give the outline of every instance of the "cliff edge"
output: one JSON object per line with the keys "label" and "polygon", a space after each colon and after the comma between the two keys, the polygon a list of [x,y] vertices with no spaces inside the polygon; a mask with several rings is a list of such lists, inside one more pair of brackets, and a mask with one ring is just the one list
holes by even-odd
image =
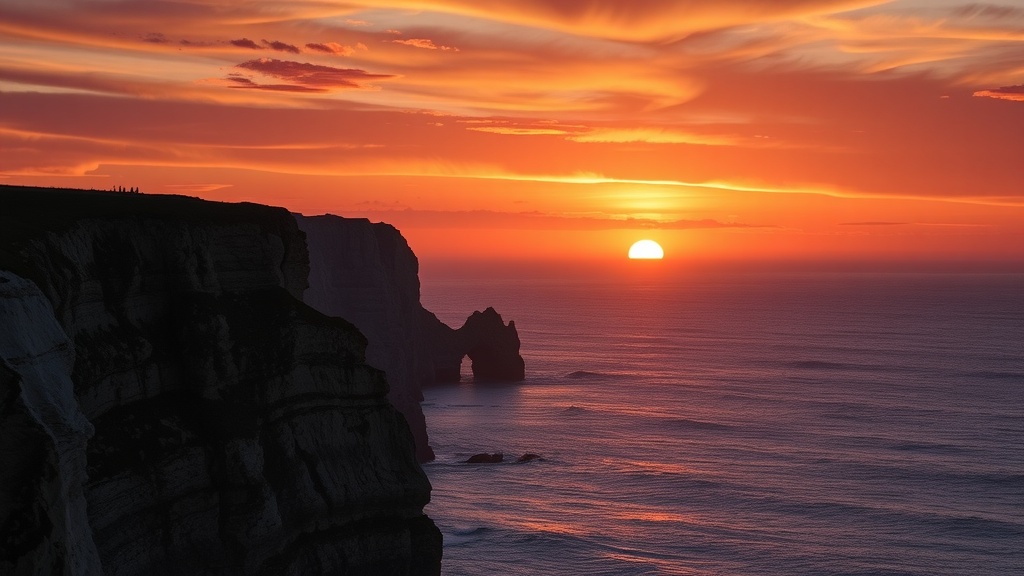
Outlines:
{"label": "cliff edge", "polygon": [[350,322],[323,314],[302,302],[309,271],[309,254],[294,218],[284,210],[245,204],[222,204],[177,197],[0,187],[0,321],[0,553],[0,574],[232,574],[438,574],[440,569],[441,535],[422,511],[431,489],[418,463],[405,419],[388,403],[385,375],[366,361],[367,339]]}

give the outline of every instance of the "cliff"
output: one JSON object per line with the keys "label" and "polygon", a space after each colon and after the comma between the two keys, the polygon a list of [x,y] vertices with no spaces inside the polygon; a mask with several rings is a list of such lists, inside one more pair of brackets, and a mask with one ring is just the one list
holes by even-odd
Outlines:
{"label": "cliff", "polygon": [[421,305],[417,258],[398,230],[388,224],[331,215],[309,217],[296,215],[299,228],[305,232],[310,253],[309,287],[304,294],[305,302],[322,313],[350,320],[368,338],[367,363],[385,371],[391,387],[389,399],[406,418],[416,440],[418,459],[426,462],[434,457],[428,441],[427,428],[420,405],[423,387],[434,382],[459,382],[461,362],[467,355],[471,360],[475,381],[520,381],[524,379],[524,362],[519,353],[520,343],[514,323],[505,324],[492,307],[483,312],[474,312],[457,331],[443,323]]}
{"label": "cliff", "polygon": [[369,364],[385,371],[390,386],[389,399],[408,421],[416,442],[419,461],[431,461],[435,455],[429,446],[425,420],[420,404],[423,398],[421,388],[433,381],[432,357],[427,340],[420,326],[421,305],[417,258],[397,229],[385,223],[372,224],[366,219],[346,218],[330,215],[310,217],[295,215],[299,228],[305,233],[310,253],[309,288],[305,291],[304,302],[326,315],[345,318],[354,324],[368,339],[366,357]]}
{"label": "cliff", "polygon": [[309,271],[309,254],[294,218],[284,210],[252,205],[228,205],[185,198],[0,187],[0,304],[0,574],[437,574],[440,562],[440,533],[422,511],[431,487],[418,464],[405,420],[387,400],[388,386],[383,373],[366,361],[367,338],[349,322],[322,314],[301,301]]}

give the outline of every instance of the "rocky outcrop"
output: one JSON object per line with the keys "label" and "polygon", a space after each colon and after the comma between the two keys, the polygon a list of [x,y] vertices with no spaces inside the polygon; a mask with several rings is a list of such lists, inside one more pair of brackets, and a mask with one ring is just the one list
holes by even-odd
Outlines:
{"label": "rocky outcrop", "polygon": [[390,384],[389,399],[408,421],[416,442],[416,453],[420,461],[430,461],[435,457],[429,445],[425,420],[421,407],[422,387],[433,382],[432,355],[420,325],[421,306],[417,258],[399,232],[390,225],[357,218],[345,218],[329,215],[311,217],[296,215],[299,227],[305,233],[310,254],[309,286],[304,295],[305,302],[322,313],[350,320],[368,339],[366,357],[369,364],[384,371]]}
{"label": "rocky outcrop", "polygon": [[365,361],[366,338],[350,322],[322,314],[302,302],[309,267],[303,235],[287,211],[252,205],[229,205],[184,198],[5,188],[0,216],[0,269],[4,269],[0,385],[0,573],[153,575],[232,574],[438,574],[441,535],[423,512],[431,486],[417,463],[406,422],[388,401],[385,375]]}
{"label": "rocky outcrop", "polygon": [[474,380],[480,382],[516,382],[525,379],[525,365],[520,353],[520,342],[514,321],[505,324],[499,314],[491,307],[481,312],[475,311],[459,329],[453,330],[427,311],[421,316],[422,324],[432,346],[436,382],[458,382],[461,376],[460,371],[462,359],[469,356]]}

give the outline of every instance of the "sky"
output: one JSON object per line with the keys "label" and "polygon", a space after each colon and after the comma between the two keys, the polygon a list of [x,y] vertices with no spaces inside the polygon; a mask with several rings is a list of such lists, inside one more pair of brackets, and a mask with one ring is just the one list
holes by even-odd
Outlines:
{"label": "sky", "polygon": [[337,2],[329,0],[0,0],[0,183],[182,194],[223,201],[255,201],[307,214],[331,213],[393,223],[424,261],[618,261],[640,237],[657,240],[676,264],[971,267],[1024,270],[1024,0],[979,3],[945,0],[410,0]]}

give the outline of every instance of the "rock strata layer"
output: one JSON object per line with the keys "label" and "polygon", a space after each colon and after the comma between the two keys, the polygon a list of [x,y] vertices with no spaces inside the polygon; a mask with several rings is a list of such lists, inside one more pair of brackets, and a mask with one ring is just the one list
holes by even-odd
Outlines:
{"label": "rock strata layer", "polygon": [[287,211],[254,205],[228,205],[185,198],[4,187],[0,217],[0,332],[0,573],[148,575],[436,574],[440,571],[441,534],[423,512],[431,486],[416,461],[412,439],[404,419],[388,401],[385,374],[366,361],[367,338],[348,321],[323,314],[303,303],[310,262],[303,234]]}

